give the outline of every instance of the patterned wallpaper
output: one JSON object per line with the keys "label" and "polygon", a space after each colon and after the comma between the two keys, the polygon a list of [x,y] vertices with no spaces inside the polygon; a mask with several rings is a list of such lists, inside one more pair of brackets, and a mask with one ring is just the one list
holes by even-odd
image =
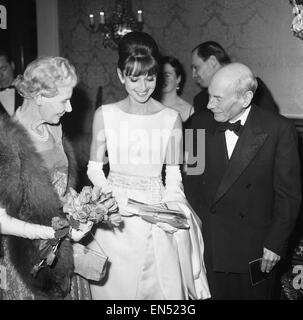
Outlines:
{"label": "patterned wallpaper", "polygon": [[[287,114],[299,115],[303,114],[302,109],[303,92],[301,85],[303,78],[303,41],[291,36],[290,25],[292,18],[291,8],[287,0],[145,0],[132,0],[133,12],[140,8],[143,10],[145,25],[144,30],[152,34],[158,43],[163,53],[176,55],[184,65],[187,72],[187,80],[184,92],[184,98],[190,102],[198,89],[191,79],[190,66],[190,52],[193,47],[202,41],[213,40],[217,41],[223,45],[234,60],[239,60],[249,65],[266,83],[271,90],[280,107],[282,113]],[[114,101],[123,97],[124,92],[117,79],[116,70],[117,53],[111,49],[103,47],[99,34],[91,34],[88,30],[88,14],[93,13],[97,14],[102,7],[108,15],[115,1],[108,0],[59,0],[59,16],[60,46],[61,54],[70,58],[75,64],[81,78],[82,85],[91,100],[95,101],[98,86],[103,86],[103,99],[105,103]]]}
{"label": "patterned wallpaper", "polygon": [[[303,41],[293,36],[290,30],[290,26],[292,19],[292,11],[288,0],[148,0],[133,0],[132,5],[134,13],[138,9],[142,9],[145,23],[144,30],[152,35],[157,41],[162,53],[175,55],[183,64],[187,73],[187,81],[185,85],[183,98],[192,103],[193,97],[199,90],[191,78],[190,65],[191,49],[202,41],[214,40],[222,44],[233,59],[243,62],[250,66],[257,75],[262,78],[271,91],[280,108],[281,113],[290,116],[303,117],[302,103],[303,99]],[[124,97],[124,89],[120,85],[116,73],[117,52],[110,49],[103,48],[101,39],[99,34],[91,34],[88,29],[88,13],[98,13],[102,7],[108,15],[114,3],[114,0],[59,0],[59,16],[60,50],[61,54],[67,57],[75,64],[81,79],[81,85],[90,100],[94,104],[98,86],[103,86],[103,103],[109,103]],[[92,108],[87,118],[88,124],[91,120],[93,109]]]}

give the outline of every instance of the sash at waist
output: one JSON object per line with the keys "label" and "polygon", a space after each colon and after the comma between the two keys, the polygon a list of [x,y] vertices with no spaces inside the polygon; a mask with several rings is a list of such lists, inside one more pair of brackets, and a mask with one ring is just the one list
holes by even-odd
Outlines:
{"label": "sash at waist", "polygon": [[131,199],[149,204],[155,204],[159,203],[162,199],[162,195],[164,189],[161,177],[150,177],[131,175],[110,171],[108,178],[109,183],[113,190],[113,194],[117,201],[120,209],[120,214],[125,215],[130,215],[124,210],[127,205],[128,199]]}
{"label": "sash at waist", "polygon": [[153,190],[155,187],[159,189],[164,186],[163,185],[161,176],[155,177],[150,177],[142,176],[130,175],[111,171],[109,174],[108,179],[109,183],[114,186],[124,188],[136,190],[140,190],[149,191]]}

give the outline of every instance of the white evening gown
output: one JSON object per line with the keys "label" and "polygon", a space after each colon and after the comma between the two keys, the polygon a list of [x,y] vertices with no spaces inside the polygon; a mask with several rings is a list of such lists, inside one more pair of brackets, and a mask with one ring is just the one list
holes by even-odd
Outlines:
{"label": "white evening gown", "polygon": [[124,225],[122,229],[107,229],[102,226],[96,229],[95,240],[89,244],[90,249],[99,250],[99,243],[109,258],[110,266],[107,278],[100,283],[91,284],[91,291],[93,299],[111,300],[156,299],[170,299],[175,300],[192,298],[197,299],[204,299],[210,297],[208,288],[203,260],[203,241],[196,217],[186,204],[180,204],[188,216],[191,227],[190,232],[186,230],[180,230],[173,234],[164,231],[154,224],[149,223],[134,215],[130,216],[125,209],[127,198],[151,204],[156,204],[162,201],[164,190],[161,176],[161,172],[166,152],[168,141],[178,115],[176,111],[166,108],[157,113],[150,115],[138,115],[126,113],[113,104],[102,107],[110,168],[109,181],[123,217]]}

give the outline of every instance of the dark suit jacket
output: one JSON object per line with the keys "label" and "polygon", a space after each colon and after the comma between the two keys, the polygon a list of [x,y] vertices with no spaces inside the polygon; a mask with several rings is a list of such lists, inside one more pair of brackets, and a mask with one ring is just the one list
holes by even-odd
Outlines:
{"label": "dark suit jacket", "polygon": [[218,124],[208,110],[192,116],[191,129],[205,128],[205,169],[202,175],[185,176],[184,183],[187,199],[202,220],[202,232],[205,244],[205,260],[207,268],[212,268],[216,271],[244,273],[248,272],[248,265],[249,261],[262,257],[264,247],[282,256],[285,251],[288,237],[293,229],[299,209],[301,199],[300,184],[300,166],[297,149],[297,133],[292,123],[284,117],[253,105],[242,133],[238,140],[230,160],[227,156],[225,134],[216,130]]}
{"label": "dark suit jacket", "polygon": [[[16,89],[15,92],[15,112],[17,108],[22,105],[23,101],[23,99],[18,93]],[[7,114],[7,112],[5,108],[4,107],[0,101],[0,115],[3,114]]]}
{"label": "dark suit jacket", "polygon": [[[252,103],[256,104],[262,108],[276,112],[279,112],[279,109],[272,96],[269,90],[265,84],[261,79],[257,77],[258,86],[253,98]],[[206,109],[209,100],[208,89],[206,88],[202,90],[195,96],[193,101],[195,113],[199,112]]]}

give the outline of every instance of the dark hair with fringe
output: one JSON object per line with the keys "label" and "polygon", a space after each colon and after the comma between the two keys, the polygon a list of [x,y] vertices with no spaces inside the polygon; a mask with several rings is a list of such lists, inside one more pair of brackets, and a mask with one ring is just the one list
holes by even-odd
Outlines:
{"label": "dark hair with fringe", "polygon": [[135,31],[127,34],[120,40],[118,48],[119,56],[118,64],[118,68],[127,76],[152,75],[157,75],[159,68],[159,53],[157,45],[154,39],[148,34],[144,32]]}

